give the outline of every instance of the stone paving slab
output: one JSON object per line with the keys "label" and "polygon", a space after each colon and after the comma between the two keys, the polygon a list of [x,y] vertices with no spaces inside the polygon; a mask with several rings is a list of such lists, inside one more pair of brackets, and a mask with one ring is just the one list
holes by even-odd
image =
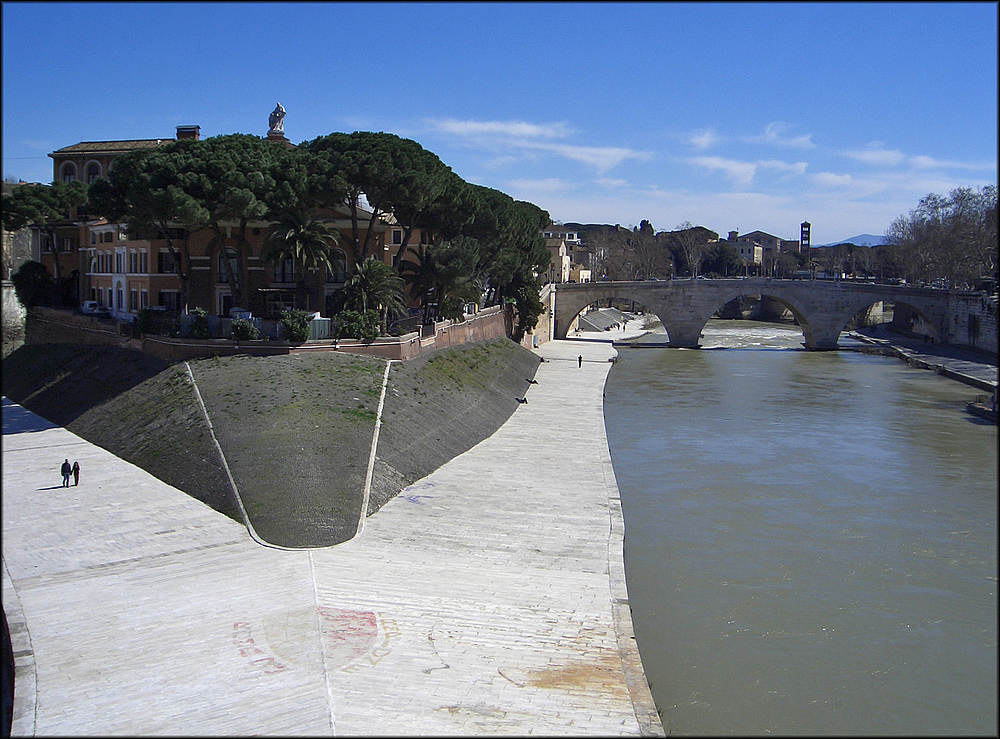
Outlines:
{"label": "stone paving slab", "polygon": [[[400,494],[369,519],[360,538],[328,550],[288,551],[258,546],[241,526],[121,459],[3,400],[3,601],[14,637],[17,668],[14,733],[28,735],[429,735],[489,733],[563,735],[662,735],[631,633],[622,559],[623,522],[604,432],[602,390],[615,350],[608,344],[557,340],[535,351],[544,359],[524,403],[498,432]],[[57,469],[65,457],[81,461],[80,487],[63,488]]]}

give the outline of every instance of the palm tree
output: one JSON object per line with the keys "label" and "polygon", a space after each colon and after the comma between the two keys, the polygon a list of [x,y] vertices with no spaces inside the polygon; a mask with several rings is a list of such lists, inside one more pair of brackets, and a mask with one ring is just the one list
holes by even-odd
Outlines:
{"label": "palm tree", "polygon": [[307,270],[323,267],[328,271],[333,271],[346,265],[346,254],[340,246],[341,238],[339,232],[330,228],[325,222],[305,216],[299,212],[290,212],[283,215],[279,221],[270,228],[265,239],[261,257],[266,264],[272,267],[290,259],[299,275],[298,290],[308,302],[308,295],[305,283]]}
{"label": "palm tree", "polygon": [[410,249],[418,261],[407,261],[403,263],[402,272],[404,278],[410,284],[411,294],[420,296],[424,309],[424,321],[427,322],[429,302],[438,302],[438,317],[460,320],[464,313],[465,304],[471,302],[478,303],[482,295],[481,284],[474,274],[478,259],[478,246],[470,239],[460,239],[449,242],[440,242],[427,248]]}
{"label": "palm tree", "polygon": [[348,278],[343,289],[343,308],[360,311],[377,310],[380,314],[382,334],[387,333],[387,321],[389,316],[405,312],[407,301],[404,283],[394,268],[371,256],[356,267],[354,274]]}

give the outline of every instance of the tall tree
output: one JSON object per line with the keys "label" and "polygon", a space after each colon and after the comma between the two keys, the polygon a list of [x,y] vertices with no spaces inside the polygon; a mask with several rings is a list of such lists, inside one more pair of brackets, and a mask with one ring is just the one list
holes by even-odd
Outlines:
{"label": "tall tree", "polygon": [[669,235],[670,240],[680,249],[691,277],[697,277],[700,271],[701,263],[709,248],[709,230],[700,226],[694,227],[688,220],[677,226]]}
{"label": "tall tree", "polygon": [[187,162],[185,152],[190,140],[181,140],[158,149],[132,152],[118,158],[106,178],[97,179],[90,187],[90,200],[93,211],[112,222],[123,223],[130,233],[150,239],[164,239],[169,252],[174,271],[180,283],[179,308],[182,313],[187,313],[191,274],[190,239],[192,233],[208,224],[208,213],[198,200],[180,186]]}
{"label": "tall tree", "polygon": [[184,147],[184,160],[180,168],[178,186],[198,203],[206,220],[205,225],[213,232],[215,249],[219,259],[222,280],[229,283],[233,306],[246,307],[246,285],[245,270],[249,247],[247,229],[251,221],[266,221],[278,205],[273,196],[279,190],[277,183],[287,175],[283,167],[287,160],[287,147],[251,135],[236,134],[195,141]]}
{"label": "tall tree", "polygon": [[47,236],[52,249],[56,286],[62,287],[62,267],[60,259],[60,246],[57,242],[56,230],[59,225],[68,221],[75,215],[76,209],[87,201],[87,186],[79,181],[68,182],[56,181],[49,185],[32,183],[20,185],[9,194],[5,193],[2,198],[3,222],[4,228],[10,231],[16,231],[26,226],[34,226]]}
{"label": "tall tree", "polygon": [[463,317],[465,304],[471,302],[478,303],[481,298],[481,285],[476,277],[478,258],[478,243],[473,239],[461,236],[451,241],[442,241],[426,246],[410,247],[410,252],[416,256],[417,262],[405,260],[402,275],[409,285],[411,295],[420,298],[426,323],[429,306],[432,302],[438,303],[438,316],[459,321]]}

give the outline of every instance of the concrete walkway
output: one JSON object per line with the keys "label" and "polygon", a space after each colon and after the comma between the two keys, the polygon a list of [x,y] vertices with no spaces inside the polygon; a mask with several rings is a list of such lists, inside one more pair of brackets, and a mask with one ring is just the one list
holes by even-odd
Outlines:
{"label": "concrete walkway", "polygon": [[[243,527],[104,450],[3,400],[3,604],[10,623],[16,666],[14,735],[420,735],[517,734],[662,735],[631,632],[623,563],[623,518],[604,431],[602,393],[614,348],[603,343],[555,341],[536,350],[543,362],[523,404],[497,433],[406,490],[367,521],[362,537],[328,550],[282,551],[255,545]],[[80,460],[81,485],[63,489],[58,470],[63,459]]]}
{"label": "concrete walkway", "polygon": [[933,370],[942,375],[987,392],[995,392],[998,385],[998,358],[983,352],[941,344],[925,342],[888,331],[885,327],[868,328],[850,332],[850,337],[868,344],[878,346],[916,367]]}

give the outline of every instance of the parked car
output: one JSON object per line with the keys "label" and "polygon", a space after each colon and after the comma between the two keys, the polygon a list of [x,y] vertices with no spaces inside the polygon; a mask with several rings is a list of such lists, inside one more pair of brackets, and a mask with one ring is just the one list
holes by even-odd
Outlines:
{"label": "parked car", "polygon": [[110,317],[110,311],[96,301],[84,301],[80,306],[80,313],[97,317],[102,317],[106,318]]}

